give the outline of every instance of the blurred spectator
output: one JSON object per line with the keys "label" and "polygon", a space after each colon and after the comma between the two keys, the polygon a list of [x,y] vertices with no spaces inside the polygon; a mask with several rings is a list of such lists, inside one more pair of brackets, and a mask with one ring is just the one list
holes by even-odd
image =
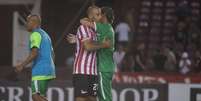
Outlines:
{"label": "blurred spectator", "polygon": [[[132,8],[128,9],[128,13],[127,11],[125,19],[126,21],[130,27],[129,41],[132,42],[133,42],[135,31],[135,24],[136,20],[135,22],[136,18],[136,15],[135,10],[132,6]],[[131,42],[130,44],[132,44]]]}
{"label": "blurred spectator", "polygon": [[157,49],[153,57],[153,60],[155,69],[159,71],[163,71],[164,69],[165,62],[167,59],[167,58],[164,54],[160,49]]}
{"label": "blurred spectator", "polygon": [[127,52],[124,57],[122,61],[121,70],[123,72],[130,72],[135,71],[133,69],[135,65],[135,61],[133,55],[133,53],[131,52]]}
{"label": "blurred spectator", "polygon": [[198,73],[201,73],[201,54],[199,50],[198,49],[195,53],[194,66],[194,71]]}
{"label": "blurred spectator", "polygon": [[199,28],[196,24],[192,23],[190,25],[189,31],[190,35],[190,39],[192,43],[196,45],[196,48],[200,48],[201,42],[201,32]]}
{"label": "blurred spectator", "polygon": [[117,49],[114,53],[113,55],[114,61],[117,67],[116,66],[117,71],[121,70],[122,62],[123,59],[126,53],[124,50],[123,46],[122,45],[118,45],[117,48]]}
{"label": "blurred spectator", "polygon": [[125,19],[127,23],[128,23],[130,27],[132,32],[134,32],[135,25],[134,24],[136,15],[135,17],[135,9],[133,8],[131,8],[127,11]]}
{"label": "blurred spectator", "polygon": [[184,49],[186,49],[187,45],[188,45],[188,41],[189,35],[188,31],[189,27],[188,29],[188,24],[186,22],[182,21],[180,21],[179,23],[178,21],[177,27],[177,31],[175,35],[175,37],[176,43],[181,45],[185,47]]}
{"label": "blurred spectator", "polygon": [[176,14],[178,17],[179,21],[183,21],[187,19],[185,18],[188,18],[191,14],[191,10],[189,4],[188,6],[188,1],[186,0],[181,0],[181,2],[179,2],[179,4],[177,8],[176,9]]}
{"label": "blurred spectator", "polygon": [[124,47],[128,45],[129,39],[129,34],[131,30],[130,29],[129,25],[125,22],[121,22],[116,26],[115,31],[118,35],[116,36],[118,36],[117,39],[118,43],[124,46]]}
{"label": "blurred spectator", "polygon": [[137,51],[135,55],[135,64],[134,71],[139,72],[147,70],[146,63],[146,59],[144,49],[145,49],[145,45],[146,44],[142,43],[138,45],[140,46],[137,47]]}
{"label": "blurred spectator", "polygon": [[169,47],[165,47],[164,49],[164,53],[167,58],[167,60],[165,62],[164,69],[167,71],[171,72],[175,72],[177,70],[176,66],[177,60],[176,62],[176,57],[174,53]]}
{"label": "blurred spectator", "polygon": [[199,28],[198,29],[197,25],[191,22],[185,21],[180,21],[179,23],[178,21],[177,27],[177,31],[175,35],[175,39],[177,44],[177,46],[183,46],[183,47],[186,52],[187,48],[191,45],[189,44],[192,43],[197,47],[195,48],[200,48],[201,42],[201,32]]}
{"label": "blurred spectator", "polygon": [[186,52],[185,51],[182,55],[181,59],[179,63],[179,70],[181,74],[186,74],[190,72],[191,61],[190,60],[188,56],[188,53]]}
{"label": "blurred spectator", "polygon": [[147,59],[144,61],[146,61],[145,64],[145,68],[146,66],[148,71],[149,70],[150,71],[154,69],[154,65],[153,56],[153,51],[149,50],[147,53],[147,57],[146,55]]}

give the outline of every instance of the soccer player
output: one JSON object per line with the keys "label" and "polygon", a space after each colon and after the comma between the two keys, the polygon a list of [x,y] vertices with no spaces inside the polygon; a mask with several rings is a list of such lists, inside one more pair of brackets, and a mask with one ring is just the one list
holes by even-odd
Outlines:
{"label": "soccer player", "polygon": [[30,41],[29,48],[30,46],[30,51],[29,55],[23,62],[16,66],[15,70],[19,73],[20,72],[23,70],[25,66],[32,62],[33,62],[32,69],[32,78],[31,83],[32,93],[32,97],[33,101],[47,101],[47,98],[46,100],[45,95],[49,81],[55,78],[56,78],[55,73],[54,54],[51,40],[47,32],[40,28],[41,24],[41,20],[40,16],[36,15],[29,15],[27,18],[27,29],[30,33]]}
{"label": "soccer player", "polygon": [[115,66],[114,63],[113,59],[114,45],[114,31],[111,24],[113,23],[114,18],[114,14],[112,8],[107,7],[103,7],[102,9],[101,7],[102,14],[101,23],[97,22],[96,21],[95,25],[93,21],[92,23],[85,19],[81,20],[81,23],[84,25],[89,26],[95,29],[97,33],[98,44],[99,43],[101,43],[106,40],[105,39],[109,40],[110,44],[108,44],[107,48],[102,48],[97,51],[97,57],[99,80],[99,86],[98,95],[99,101],[112,101],[112,79],[114,71]]}
{"label": "soccer player", "polygon": [[114,17],[113,11],[111,8],[107,7],[102,7],[104,8],[101,8],[102,13],[102,17],[101,22],[103,23],[96,23],[96,27],[95,28],[98,34],[99,32],[100,36],[98,36],[98,42],[101,43],[104,39],[105,38],[109,39],[111,43],[109,47],[110,48],[103,48],[99,50],[98,51],[98,64],[99,80],[99,91],[98,95],[99,101],[112,101],[112,79],[114,71],[114,67],[115,67],[113,59],[114,45],[114,31],[111,24],[113,23]]}
{"label": "soccer player", "polygon": [[[91,28],[86,26],[80,25],[77,31],[76,38],[73,38],[77,41],[71,41],[70,37],[74,35],[68,35],[67,40],[71,43],[77,42],[76,43],[76,51],[74,64],[73,75],[73,83],[74,89],[75,101],[96,101],[97,92],[98,82],[97,72],[96,53],[96,49],[102,48],[106,48],[107,46],[107,41],[104,41],[104,42],[100,44],[94,45],[92,43],[97,41],[96,32]],[[93,22],[95,21],[99,21],[101,17],[101,13],[100,8],[99,8],[95,6],[92,6],[88,8],[87,13],[89,20]]]}

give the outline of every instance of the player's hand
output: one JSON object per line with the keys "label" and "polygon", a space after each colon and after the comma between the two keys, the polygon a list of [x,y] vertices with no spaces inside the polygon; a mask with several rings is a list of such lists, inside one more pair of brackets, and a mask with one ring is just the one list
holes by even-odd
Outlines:
{"label": "player's hand", "polygon": [[72,44],[76,43],[76,38],[77,40],[76,35],[72,34],[70,34],[66,36],[66,40],[70,43]]}
{"label": "player's hand", "polygon": [[91,22],[90,21],[88,18],[82,18],[81,20],[80,18],[80,23],[83,25],[88,25],[86,24]]}
{"label": "player's hand", "polygon": [[20,72],[23,70],[24,66],[22,65],[17,65],[15,68],[15,72],[19,73]]}
{"label": "player's hand", "polygon": [[81,24],[85,26],[87,26],[93,28],[94,26],[93,22],[91,21],[89,20],[91,19],[86,18],[82,18],[80,21]]}
{"label": "player's hand", "polygon": [[108,38],[104,38],[103,42],[102,43],[104,48],[109,48],[111,46],[111,42]]}

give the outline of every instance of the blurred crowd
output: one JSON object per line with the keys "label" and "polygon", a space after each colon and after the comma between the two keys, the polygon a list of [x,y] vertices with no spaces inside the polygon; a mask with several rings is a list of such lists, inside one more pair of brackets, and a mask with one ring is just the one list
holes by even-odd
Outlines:
{"label": "blurred crowd", "polygon": [[192,52],[184,51],[177,51],[176,48],[172,48],[169,46],[164,46],[160,48],[153,50],[146,50],[145,45],[144,43],[140,43],[136,48],[132,48],[132,50],[125,50],[125,48],[121,45],[119,44],[114,54],[114,60],[116,64],[117,68],[116,71],[119,72],[144,72],[148,71],[171,72],[177,72],[182,74],[195,73],[201,73],[201,54],[200,50],[196,50]]}
{"label": "blurred crowd", "polygon": [[158,47],[154,49],[150,49],[145,45],[148,45],[144,42],[139,43],[135,43],[135,40],[133,40],[135,36],[135,31],[132,30],[132,25],[128,23],[132,21],[122,21],[117,24],[115,30],[117,36],[116,41],[117,39],[117,44],[115,53],[114,54],[114,60],[116,64],[117,68],[116,71],[119,72],[142,72],[147,71],[172,72],[184,74],[197,73],[201,73],[201,34],[199,23],[193,23],[192,20],[190,9],[187,4],[187,0],[183,0],[178,6],[175,13],[177,17],[177,23],[175,26],[175,32],[177,33],[173,33],[174,40],[173,44],[165,44]]}
{"label": "blurred crowd", "polygon": [[[187,0],[181,0],[181,1],[176,8],[175,14],[177,21],[176,19],[175,25],[171,34],[170,34],[173,39],[170,43],[160,44],[162,43],[157,43],[158,45],[157,47],[151,48],[148,45],[147,41],[143,42],[136,42],[137,34],[141,34],[135,30],[136,26],[133,22],[137,22],[136,13],[134,7],[126,11],[123,17],[121,15],[120,17],[115,25],[116,47],[113,58],[116,65],[116,72],[153,72],[151,71],[158,72],[167,72],[185,74],[197,73],[201,73],[201,36],[200,23],[192,21],[193,16]],[[73,55],[66,60],[66,64],[70,66],[67,67],[73,67]]]}

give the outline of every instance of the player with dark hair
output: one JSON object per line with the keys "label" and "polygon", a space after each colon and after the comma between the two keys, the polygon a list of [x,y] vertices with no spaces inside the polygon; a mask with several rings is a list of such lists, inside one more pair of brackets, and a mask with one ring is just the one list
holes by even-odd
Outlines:
{"label": "player with dark hair", "polygon": [[99,101],[112,101],[112,79],[114,71],[115,65],[114,66],[113,56],[115,41],[114,42],[115,35],[114,37],[114,32],[113,28],[111,24],[113,23],[114,18],[114,14],[112,8],[107,7],[103,7],[102,9],[101,7],[102,15],[101,23],[96,23],[96,28],[95,28],[98,34],[99,32],[100,36],[98,36],[98,42],[101,42],[106,38],[111,42],[109,48],[103,48],[99,50],[98,51],[98,63],[99,81],[99,91],[98,95]]}

